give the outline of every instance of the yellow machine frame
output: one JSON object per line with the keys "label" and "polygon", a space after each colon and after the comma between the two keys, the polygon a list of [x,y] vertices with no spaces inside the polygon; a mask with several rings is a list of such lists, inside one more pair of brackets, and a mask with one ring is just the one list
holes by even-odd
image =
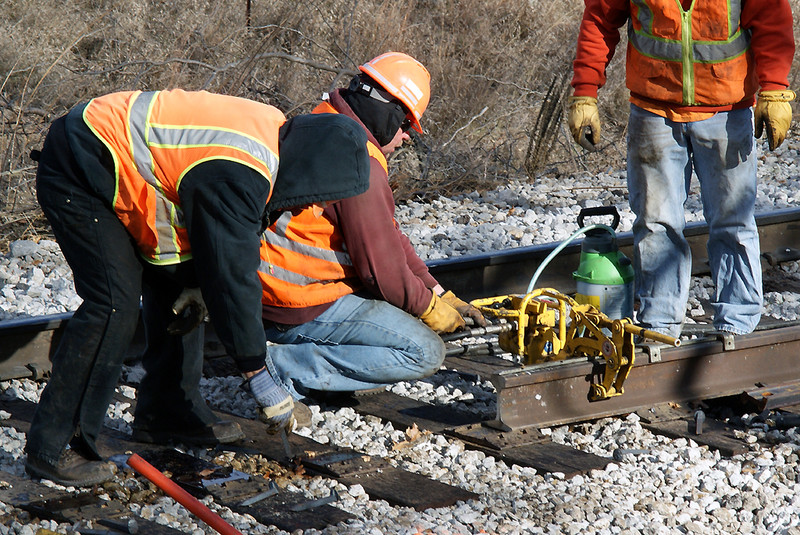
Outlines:
{"label": "yellow machine frame", "polygon": [[504,319],[517,327],[499,335],[499,344],[503,350],[523,357],[523,364],[528,365],[579,357],[604,358],[605,366],[601,382],[591,384],[589,399],[596,401],[620,395],[624,392],[623,383],[628,376],[635,360],[634,336],[640,336],[672,345],[679,345],[679,340],[659,333],[634,326],[629,318],[611,319],[592,305],[578,303],[570,297],[550,288],[541,288],[524,295],[509,295],[473,300],[472,304],[481,310],[484,315],[491,318]]}

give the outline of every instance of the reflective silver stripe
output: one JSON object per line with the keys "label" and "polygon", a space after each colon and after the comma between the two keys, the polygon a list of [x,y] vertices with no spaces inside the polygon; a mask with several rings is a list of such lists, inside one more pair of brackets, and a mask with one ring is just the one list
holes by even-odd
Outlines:
{"label": "reflective silver stripe", "polygon": [[[750,32],[738,29],[738,18],[734,18],[734,14],[741,12],[741,3],[733,0],[729,5],[728,15],[729,23],[729,31],[735,31],[726,41],[692,41],[692,48],[694,62],[705,63],[716,63],[737,57],[750,48]],[[639,7],[638,18],[643,30],[635,31],[629,31],[629,40],[632,46],[643,55],[657,59],[672,61],[681,61],[682,57],[681,41],[661,38],[653,36],[652,31],[653,14],[649,7],[644,0],[631,0]]]}
{"label": "reflective silver stripe", "polygon": [[652,34],[652,27],[653,15],[652,11],[647,3],[643,0],[631,0],[631,3],[635,5],[639,8],[638,13],[638,19],[641,25],[645,32]]}
{"label": "reflective silver stripe", "polygon": [[273,177],[278,169],[278,158],[266,145],[255,139],[240,133],[211,127],[199,127],[159,126],[148,125],[148,146],[168,148],[175,147],[220,146],[230,147],[243,151],[264,163],[269,170]]}
{"label": "reflective silver stripe", "polygon": [[364,65],[363,67],[371,77],[380,83],[383,88],[393,95],[396,95],[401,92],[406,95],[413,108],[415,109],[421,97],[421,92],[415,84],[412,88],[398,88],[390,81],[376,70],[370,65]]}
{"label": "reflective silver stripe", "polygon": [[286,236],[286,231],[292,218],[292,212],[284,212],[281,216],[275,223],[275,231],[266,229],[261,236],[268,244],[313,258],[334,264],[338,264],[344,266],[352,266],[353,264],[349,254],[341,251],[334,251],[294,241]]}
{"label": "reflective silver stripe", "polygon": [[137,95],[131,106],[129,118],[129,129],[131,137],[131,147],[133,159],[138,171],[148,184],[160,190],[160,186],[153,172],[153,164],[152,155],[148,149],[147,131],[145,126],[151,105],[158,92],[144,92]]}
{"label": "reflective silver stripe", "polygon": [[738,56],[747,51],[750,47],[750,32],[740,30],[731,38],[725,42],[695,42],[693,46],[695,59],[697,62],[708,63],[716,63],[728,60]]}
{"label": "reflective silver stripe", "polygon": [[131,137],[131,147],[133,160],[139,173],[149,185],[155,189],[157,195],[155,220],[154,222],[157,240],[155,255],[159,262],[177,260],[181,259],[178,249],[176,232],[174,226],[178,221],[183,222],[183,212],[165,196],[162,186],[153,173],[154,162],[148,144],[148,129],[145,127],[151,106],[158,92],[141,92],[135,99],[131,105],[129,117],[129,130]]}
{"label": "reflective silver stripe", "polygon": [[339,252],[299,243],[286,237],[267,230],[262,236],[268,244],[285,249],[313,258],[341,265],[351,266],[352,262],[347,252]]}
{"label": "reflective silver stripe", "polygon": [[263,143],[256,139],[240,133],[226,129],[213,127],[192,127],[153,125],[148,121],[150,108],[159,92],[144,92],[139,94],[131,106],[129,124],[132,140],[132,148],[137,169],[147,182],[158,188],[157,180],[152,172],[154,164],[149,147],[154,146],[166,148],[193,147],[214,145],[231,147],[247,153],[264,163],[272,176],[276,174],[278,167],[278,156]]}
{"label": "reflective silver stripe", "polygon": [[[289,212],[284,212],[276,222],[275,231],[267,230],[261,236],[268,244],[298,253],[313,258],[341,265],[353,266],[349,253],[329,250],[299,243],[286,237],[286,231],[293,215]],[[258,271],[281,280],[298,285],[307,285],[315,283],[323,283],[334,282],[329,279],[319,279],[296,273],[262,260]]]}
{"label": "reflective silver stripe", "polygon": [[728,32],[729,38],[733,37],[734,33],[739,27],[739,23],[741,15],[742,7],[742,0],[728,0],[728,11],[729,19],[728,26],[729,34]]}
{"label": "reflective silver stripe", "polygon": [[629,36],[629,42],[637,51],[646,56],[658,59],[672,61],[680,61],[682,57],[682,46],[680,40],[668,40],[657,38],[643,32],[634,30]]}
{"label": "reflective silver stripe", "polygon": [[294,284],[300,286],[305,286],[316,283],[331,282],[329,281],[323,281],[298,274],[277,266],[270,264],[262,259],[258,271],[268,276],[276,278],[282,281]]}
{"label": "reflective silver stripe", "polygon": [[165,197],[159,193],[156,200],[156,207],[155,228],[158,241],[155,252],[159,262],[175,260],[180,260],[180,255],[177,251],[178,249],[175,231],[173,225],[176,221],[176,217],[179,213],[182,220],[182,212],[172,203]]}
{"label": "reflective silver stripe", "polygon": [[300,243],[291,239],[286,236],[286,232],[292,216],[291,212],[284,212],[276,222],[274,232],[268,229],[263,233],[263,237],[266,242],[272,245],[313,258],[341,265],[352,266],[352,262],[348,253],[335,251]]}

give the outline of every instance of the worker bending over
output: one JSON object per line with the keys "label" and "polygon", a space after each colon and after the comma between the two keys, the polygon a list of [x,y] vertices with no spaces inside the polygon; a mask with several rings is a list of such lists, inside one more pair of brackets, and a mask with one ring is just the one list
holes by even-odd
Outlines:
{"label": "worker bending over", "polygon": [[436,372],[444,360],[444,345],[437,333],[451,332],[465,325],[463,315],[484,326],[485,320],[478,310],[441,288],[394,219],[395,205],[388,178],[386,157],[408,139],[410,127],[422,133],[419,121],[430,99],[430,75],[423,65],[405,53],[389,52],[366,62],[347,88],[331,92],[313,113],[337,113],[355,120],[367,135],[366,147],[370,156],[370,185],[367,192],[328,206],[318,206],[284,212],[264,234],[259,272],[263,287],[263,314],[267,339],[277,344],[268,347],[267,366],[276,382],[296,400],[324,392],[350,392],[376,388],[400,381],[422,378]]}
{"label": "worker bending over", "polygon": [[770,151],[782,144],[791,122],[794,93],[786,88],[794,51],[792,15],[788,0],[587,0],[578,38],[568,122],[575,141],[590,149],[600,142],[600,122],[597,105],[598,88],[605,83],[605,72],[620,37],[618,28],[628,24],[626,79],[631,101],[627,140],[627,176],[630,206],[636,217],[633,227],[636,297],[639,301],[638,324],[675,337],[681,334],[691,280],[690,247],[683,234],[685,224],[684,209],[693,171],[699,180],[705,219],[709,227],[708,256],[715,289],[712,302],[716,330],[743,335],[754,330],[760,319],[763,298],[758,234],[755,218],[757,148],[754,140],[765,130]]}
{"label": "worker bending over", "polygon": [[[115,465],[103,461],[95,444],[138,321],[140,299],[143,295],[148,334],[167,326],[153,326],[157,318],[149,310],[169,308],[184,288],[199,287],[218,336],[247,378],[249,389],[261,408],[260,414],[274,429],[292,426],[292,408],[264,368],[266,343],[261,319],[260,286],[258,276],[260,236],[270,212],[309,203],[336,200],[366,191],[369,171],[363,130],[352,120],[338,115],[300,116],[288,121],[277,108],[240,98],[179,90],[113,93],[80,105],[52,124],[42,150],[37,175],[38,199],[73,273],[76,289],[84,301],[72,317],[53,357],[52,375],[40,399],[27,439],[27,473],[65,485],[86,486],[112,478]],[[140,391],[146,398],[166,400],[146,424],[195,436],[213,436],[220,423],[194,390],[198,385],[187,379],[180,354],[163,355],[169,362],[147,364],[147,375],[162,372],[170,376],[141,382]],[[242,435],[237,425],[228,422],[221,434]]]}

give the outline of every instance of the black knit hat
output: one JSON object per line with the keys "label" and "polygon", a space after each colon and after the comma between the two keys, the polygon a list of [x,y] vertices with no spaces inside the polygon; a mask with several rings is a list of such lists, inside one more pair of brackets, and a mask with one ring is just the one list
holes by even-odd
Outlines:
{"label": "black knit hat", "polygon": [[297,116],[288,120],[279,130],[279,165],[267,211],[284,210],[317,202],[338,200],[360,194],[367,190],[369,185],[370,164],[366,146],[367,140],[364,130],[355,120],[339,114],[312,114]]}
{"label": "black knit hat", "polygon": [[402,103],[382,88],[368,76],[362,73],[352,79],[348,88],[341,91],[341,95],[356,115],[373,135],[381,147],[387,145],[394,137],[408,113]]}

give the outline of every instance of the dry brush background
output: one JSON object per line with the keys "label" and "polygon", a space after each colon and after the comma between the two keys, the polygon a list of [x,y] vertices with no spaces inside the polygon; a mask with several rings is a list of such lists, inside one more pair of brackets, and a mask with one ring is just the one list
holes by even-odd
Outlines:
{"label": "dry brush background", "polygon": [[[398,201],[493,187],[507,178],[534,180],[539,174],[564,175],[623,167],[627,100],[620,52],[614,60],[600,98],[604,127],[601,151],[589,155],[572,145],[563,122],[563,99],[568,94],[575,40],[583,6],[582,0],[315,0],[309,1],[249,0],[1,0],[0,13],[0,252],[10,239],[36,238],[49,232],[34,198],[35,167],[27,154],[40,147],[50,122],[79,102],[112,91],[138,89],[147,90],[171,88],[202,89],[245,97],[275,105],[288,115],[310,112],[324,91],[346,84],[359,64],[389,49],[406,52],[423,62],[432,74],[432,100],[422,122],[427,134],[397,153],[389,169]],[[798,89],[796,68],[791,83]]]}

